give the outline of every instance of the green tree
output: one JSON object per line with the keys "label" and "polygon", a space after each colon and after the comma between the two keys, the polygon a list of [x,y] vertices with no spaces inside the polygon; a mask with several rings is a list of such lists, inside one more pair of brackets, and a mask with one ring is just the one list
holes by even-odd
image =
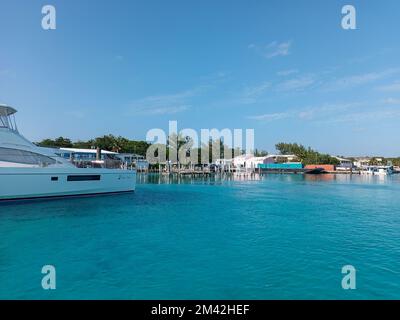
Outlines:
{"label": "green tree", "polygon": [[267,156],[268,154],[268,152],[264,150],[261,150],[255,149],[254,156],[259,157]]}
{"label": "green tree", "polygon": [[313,164],[329,164],[336,165],[340,162],[335,158],[327,154],[322,154],[310,148],[311,147],[305,148],[303,145],[295,143],[284,143],[282,142],[275,145],[276,149],[283,155],[295,155],[304,165]]}
{"label": "green tree", "polygon": [[50,139],[45,139],[38,143],[37,144],[38,146],[45,147],[61,147],[68,148],[73,147],[73,145],[70,139],[62,137],[59,137],[54,140]]}
{"label": "green tree", "polygon": [[76,148],[89,149],[98,147],[105,150],[123,153],[134,153],[143,156],[145,156],[148,148],[150,144],[144,141],[140,141],[130,140],[126,138],[119,136],[117,137],[111,134],[106,135],[85,141],[81,140],[74,142],[67,138],[61,137],[54,140],[52,139],[45,139],[36,144],[43,147],[53,147]]}
{"label": "green tree", "polygon": [[370,159],[369,163],[372,167],[373,166],[379,165],[379,161],[374,157]]}

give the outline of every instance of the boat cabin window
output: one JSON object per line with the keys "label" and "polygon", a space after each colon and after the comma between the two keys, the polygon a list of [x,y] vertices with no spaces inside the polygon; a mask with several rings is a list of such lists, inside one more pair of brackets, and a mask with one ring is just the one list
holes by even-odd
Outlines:
{"label": "boat cabin window", "polygon": [[13,115],[5,115],[0,113],[0,128],[6,128],[10,129],[14,131],[18,131],[17,130],[15,119]]}
{"label": "boat cabin window", "polygon": [[0,127],[7,128],[8,128],[8,117],[1,115],[0,116]]}
{"label": "boat cabin window", "polygon": [[97,181],[101,180],[101,176],[99,175],[70,175],[67,177],[67,181]]}
{"label": "boat cabin window", "polygon": [[56,160],[46,156],[28,151],[15,149],[7,148],[0,147],[0,161],[14,163],[32,165],[38,165],[45,166],[55,164]]}

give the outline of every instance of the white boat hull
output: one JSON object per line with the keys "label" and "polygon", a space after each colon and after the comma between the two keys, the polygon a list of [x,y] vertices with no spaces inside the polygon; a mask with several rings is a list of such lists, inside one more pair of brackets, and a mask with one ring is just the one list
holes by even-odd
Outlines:
{"label": "white boat hull", "polygon": [[85,195],[93,195],[111,193],[131,192],[135,190],[136,178],[136,172],[131,170],[94,169],[64,168],[18,168],[18,171],[13,168],[0,168],[0,200],[7,200],[28,199],[48,197],[80,196]]}
{"label": "white boat hull", "polygon": [[391,171],[383,170],[379,170],[377,171],[362,171],[360,172],[362,175],[366,175],[383,176],[388,176],[393,174],[393,172]]}

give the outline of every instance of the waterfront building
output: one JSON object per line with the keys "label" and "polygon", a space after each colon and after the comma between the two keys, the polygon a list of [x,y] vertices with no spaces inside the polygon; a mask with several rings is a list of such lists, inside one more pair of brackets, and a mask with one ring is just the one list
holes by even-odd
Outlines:
{"label": "waterfront building", "polygon": [[260,157],[256,157],[252,155],[246,154],[248,155],[242,155],[234,158],[233,163],[236,168],[240,168],[252,170],[259,168],[259,165],[271,164],[280,163],[292,162],[298,158],[294,155],[268,155]]}
{"label": "waterfront building", "polygon": [[335,156],[333,158],[337,159],[339,161],[339,165],[336,166],[336,170],[341,171],[351,171],[353,168],[353,164],[352,160],[347,159]]}
{"label": "waterfront building", "polygon": [[370,163],[371,158],[367,157],[363,157],[365,158],[355,158],[355,161],[353,163],[354,167],[359,168],[363,168],[367,167]]}
{"label": "waterfront building", "polygon": [[115,155],[118,158],[127,166],[130,167],[134,167],[139,171],[148,171],[149,167],[149,163],[144,156],[138,155],[139,154],[127,153],[119,153]]}
{"label": "waterfront building", "polygon": [[233,169],[234,165],[234,159],[218,159],[215,161],[215,165],[218,166],[221,171],[231,171]]}
{"label": "waterfront building", "polygon": [[277,163],[259,164],[258,167],[259,169],[276,170],[296,170],[303,169],[303,167],[302,163],[298,162],[288,162],[286,163]]}
{"label": "waterfront building", "polygon": [[259,164],[262,164],[268,156],[258,157],[253,156],[255,155],[246,154],[248,155],[243,155],[235,157],[233,160],[233,165],[238,169],[246,169],[253,170],[257,168]]}

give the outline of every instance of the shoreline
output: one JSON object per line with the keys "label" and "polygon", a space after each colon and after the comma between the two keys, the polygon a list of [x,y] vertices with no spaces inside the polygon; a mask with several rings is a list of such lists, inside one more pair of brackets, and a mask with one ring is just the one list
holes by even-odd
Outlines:
{"label": "shoreline", "polygon": [[[310,175],[314,176],[331,174],[336,175],[362,175],[361,170],[345,171],[327,171],[315,174],[307,172],[310,171],[305,169],[299,170],[275,170],[271,169],[267,170],[263,170],[243,171],[224,171],[212,172],[190,171],[172,171],[174,172],[146,171],[138,172],[136,173],[144,175],[151,174],[157,174],[165,176],[177,176],[175,175],[184,176],[205,176],[228,175],[253,175],[276,174],[297,174]],[[393,172],[393,175],[400,174],[400,172]]]}

